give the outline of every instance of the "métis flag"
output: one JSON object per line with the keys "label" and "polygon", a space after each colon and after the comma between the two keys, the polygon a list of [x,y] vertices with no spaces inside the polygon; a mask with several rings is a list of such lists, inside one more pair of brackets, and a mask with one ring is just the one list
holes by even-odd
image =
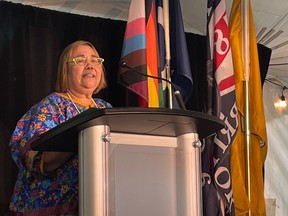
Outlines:
{"label": "m\u00e9tis flag", "polygon": [[[138,106],[159,107],[167,107],[168,102],[167,95],[167,82],[162,80],[167,78],[167,47],[172,47],[169,51],[171,54],[171,80],[174,85],[181,93],[185,101],[189,98],[192,92],[192,78],[188,53],[180,5],[179,0],[170,1],[169,6],[170,10],[166,13],[163,9],[163,4],[169,1],[155,0],[132,0],[130,6],[128,19],[122,48],[121,61],[132,67],[143,75],[138,74],[125,67],[120,67],[118,75],[118,82],[137,94],[142,102]],[[164,27],[163,22],[168,19],[163,14],[169,14],[170,23],[169,25],[171,34]],[[171,39],[169,44],[165,44],[165,36]],[[159,79],[151,78],[151,76],[161,78]]]}
{"label": "m\u00e9tis flag", "polygon": [[216,215],[235,215],[230,166],[230,150],[238,128],[237,111],[235,91],[234,73],[230,43],[230,38],[226,10],[225,0],[208,0],[207,9],[207,55],[207,89],[206,112],[217,117],[225,122],[225,127],[213,137],[205,139],[205,145],[202,154],[202,181],[203,203],[203,215],[211,216]]}
{"label": "m\u00e9tis flag", "polygon": [[[242,48],[242,23],[241,0],[234,0],[233,3],[230,15],[229,23],[231,39],[231,45],[235,75],[236,97],[239,119],[239,127],[235,140],[231,149],[231,168],[236,215],[241,215],[246,213],[250,210],[252,215],[266,215],[264,195],[263,170],[264,163],[267,152],[267,139],[265,118],[264,114],[262,88],[258,55],[257,44],[251,5],[249,5],[249,13],[245,16],[249,16],[249,42],[250,46],[249,50],[250,56],[250,75],[244,69],[242,58],[243,49]],[[240,128],[244,128],[245,108],[244,81],[248,81],[250,90],[249,101],[249,115],[250,135],[251,139],[250,144],[250,195],[251,199],[249,204],[248,192],[246,188],[246,166],[245,143],[245,133]]]}

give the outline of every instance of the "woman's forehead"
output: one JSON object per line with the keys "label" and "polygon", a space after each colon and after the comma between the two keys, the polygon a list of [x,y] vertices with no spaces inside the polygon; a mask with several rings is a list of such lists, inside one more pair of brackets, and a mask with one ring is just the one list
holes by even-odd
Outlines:
{"label": "woman's forehead", "polygon": [[91,46],[87,45],[81,45],[74,47],[72,50],[71,55],[96,55],[98,58],[99,56],[98,54]]}

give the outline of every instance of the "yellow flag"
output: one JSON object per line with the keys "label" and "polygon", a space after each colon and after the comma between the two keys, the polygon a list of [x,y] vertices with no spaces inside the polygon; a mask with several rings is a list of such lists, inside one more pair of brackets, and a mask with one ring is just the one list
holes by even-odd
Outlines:
{"label": "yellow flag", "polygon": [[244,124],[245,106],[245,93],[244,84],[245,80],[244,67],[242,57],[243,50],[242,45],[242,23],[241,0],[234,0],[233,3],[230,15],[229,25],[230,31],[230,40],[232,52],[235,79],[236,93],[236,100],[238,111],[239,128],[235,140],[231,147],[231,164],[232,186],[235,204],[236,215],[240,215],[246,212],[251,208],[251,215],[255,216],[260,215],[266,215],[264,195],[263,168],[267,152],[267,141],[266,126],[263,106],[261,81],[258,54],[256,37],[254,27],[254,23],[251,8],[251,4],[249,8],[249,16],[250,70],[249,79],[250,97],[249,108],[250,120],[249,120],[251,135],[250,166],[250,171],[251,175],[250,180],[250,190],[251,196],[250,205],[249,202],[246,186],[246,167],[245,144]]}

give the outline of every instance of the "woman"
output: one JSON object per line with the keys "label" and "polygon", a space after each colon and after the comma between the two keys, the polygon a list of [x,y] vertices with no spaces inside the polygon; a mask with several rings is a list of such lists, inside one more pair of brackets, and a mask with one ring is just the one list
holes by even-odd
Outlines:
{"label": "woman", "polygon": [[11,137],[10,144],[12,156],[19,168],[18,178],[16,182],[10,206],[11,215],[31,215],[35,216],[58,215],[78,215],[78,158],[77,154],[67,152],[40,152],[32,151],[30,147],[31,141],[35,135],[43,133],[89,108],[111,108],[110,104],[100,99],[93,99],[91,95],[106,87],[106,83],[103,65],[103,60],[91,43],[84,41],[76,41],[70,45],[62,52],[59,63],[56,86],[56,91],[43,99],[37,104],[32,107],[18,122],[16,128]]}

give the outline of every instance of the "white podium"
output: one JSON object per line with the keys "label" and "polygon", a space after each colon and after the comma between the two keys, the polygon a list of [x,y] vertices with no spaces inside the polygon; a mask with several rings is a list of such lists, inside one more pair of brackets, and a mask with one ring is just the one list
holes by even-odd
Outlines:
{"label": "white podium", "polygon": [[150,108],[115,108],[111,109],[90,109],[54,128],[42,135],[32,143],[32,149],[40,151],[78,151],[79,157],[79,215],[84,216],[189,216],[197,216],[202,215],[201,180],[200,139],[211,135],[224,127],[224,123],[215,117],[193,111]]}

